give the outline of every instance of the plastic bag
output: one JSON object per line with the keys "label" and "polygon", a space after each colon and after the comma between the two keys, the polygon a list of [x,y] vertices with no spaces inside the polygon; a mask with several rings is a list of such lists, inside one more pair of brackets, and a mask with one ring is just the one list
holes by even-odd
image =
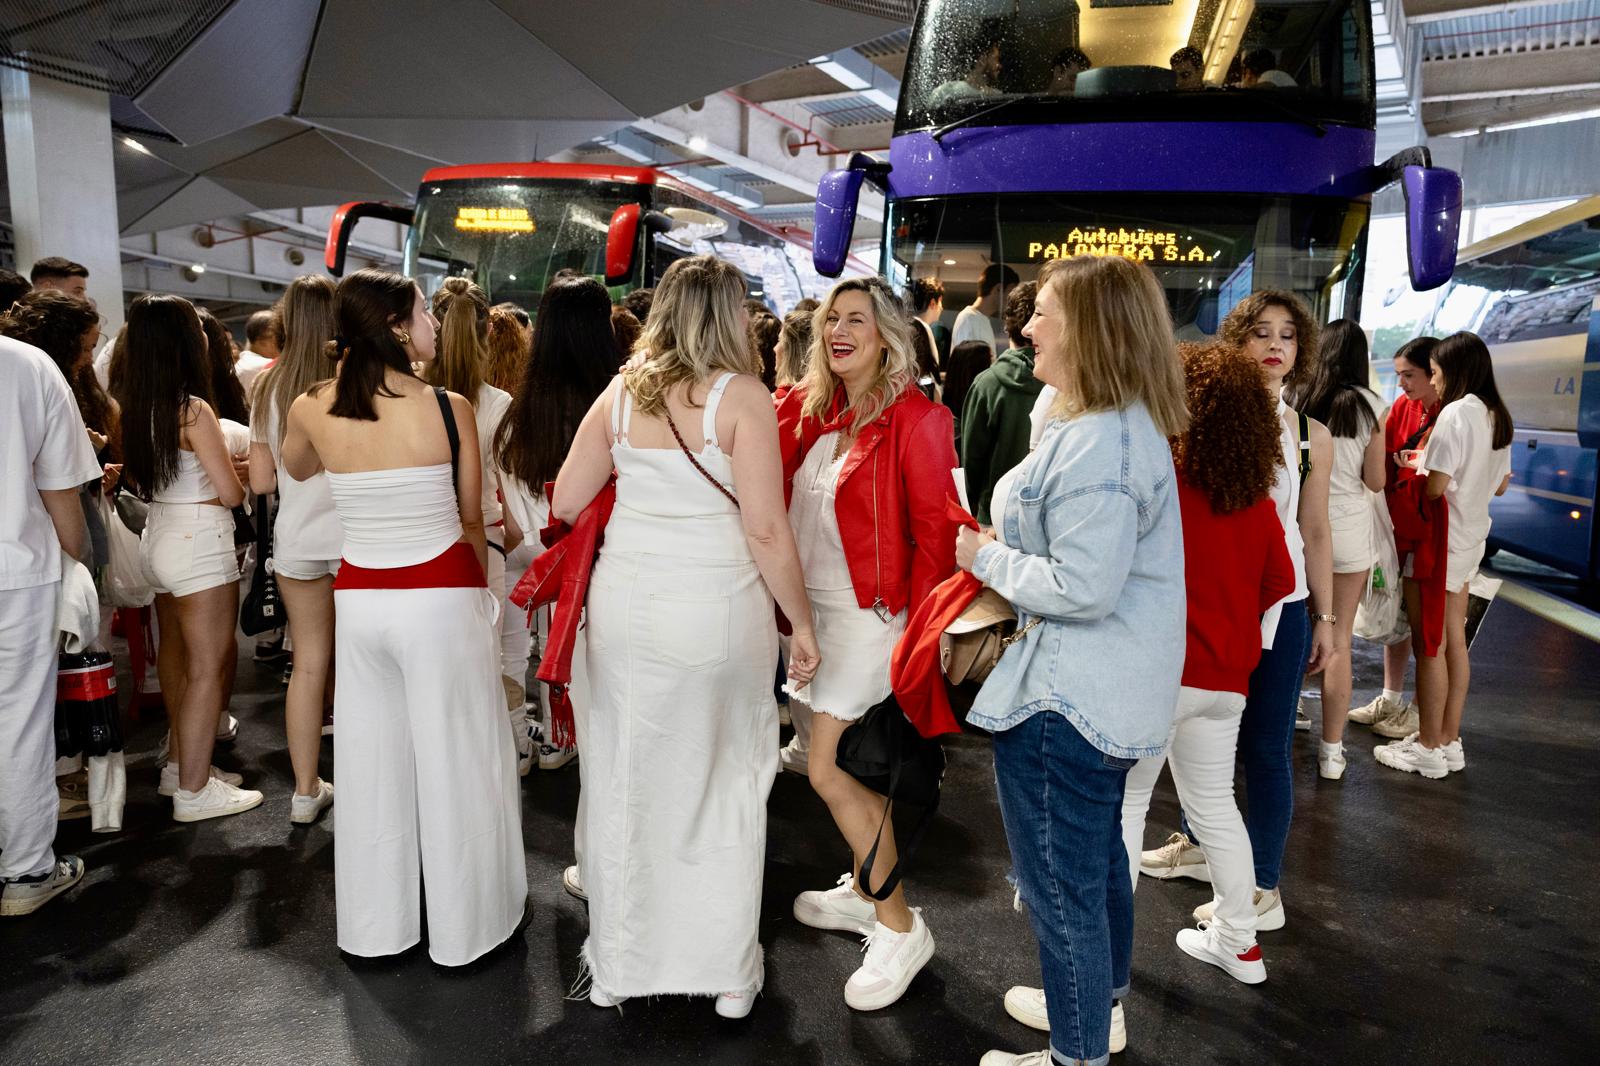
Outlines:
{"label": "plastic bag", "polygon": [[141,558],[139,537],[132,533],[124,523],[116,509],[103,494],[99,494],[98,503],[105,526],[109,552],[109,561],[105,586],[107,596],[114,607],[145,607],[153,601],[154,592],[145,577]]}
{"label": "plastic bag", "polygon": [[1392,522],[1383,493],[1371,494],[1371,531],[1375,561],[1367,586],[1357,607],[1353,632],[1357,637],[1389,646],[1398,643],[1411,635],[1403,606],[1402,579]]}

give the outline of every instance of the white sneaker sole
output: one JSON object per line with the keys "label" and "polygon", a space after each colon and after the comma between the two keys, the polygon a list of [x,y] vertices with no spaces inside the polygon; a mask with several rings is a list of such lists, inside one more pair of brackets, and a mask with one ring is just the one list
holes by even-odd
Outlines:
{"label": "white sneaker sole", "polygon": [[587,903],[588,897],[575,873],[576,867],[569,867],[564,869],[561,877],[563,889],[572,897]]}
{"label": "white sneaker sole", "polygon": [[1048,1032],[1050,1027],[1047,1011],[1037,1013],[1034,1009],[1035,998],[1030,994],[1014,994],[1016,990],[1008,990],[1004,999],[1004,1009],[1011,1018],[1033,1029]]}
{"label": "white sneaker sole", "polygon": [[296,810],[293,798],[291,796],[291,805],[290,822],[295,825],[309,825],[315,823],[321,815],[333,805],[333,797],[331,793],[326,803],[320,803],[316,805],[308,812]]}
{"label": "white sneaker sole", "polygon": [[797,897],[793,907],[793,913],[796,920],[809,927],[821,930],[850,932],[862,936],[871,935],[876,924],[875,910],[873,916],[863,919],[859,919],[832,911],[825,910]]}
{"label": "white sneaker sole", "polygon": [[1319,759],[1318,766],[1319,777],[1329,780],[1341,780],[1347,768],[1347,762],[1333,763],[1325,763]]}
{"label": "white sneaker sole", "polygon": [[1386,759],[1383,754],[1386,749],[1381,747],[1374,751],[1375,761],[1389,768],[1406,773],[1415,773],[1424,778],[1431,780],[1438,780],[1446,778],[1450,772],[1447,764],[1437,768],[1423,768],[1411,762]]}
{"label": "white sneaker sole", "polygon": [[918,951],[906,968],[899,981],[883,989],[868,993],[852,993],[847,983],[845,993],[846,1006],[858,1011],[872,1011],[886,1008],[901,999],[919,972],[934,955],[935,947],[933,939],[930,934],[924,942],[925,946]]}
{"label": "white sneaker sole", "polygon": [[[1178,947],[1191,957],[1220,969],[1242,983],[1254,985],[1265,982],[1267,976],[1264,965],[1251,965],[1238,963],[1227,957],[1215,955],[1204,947],[1202,942],[1193,947],[1187,942],[1190,938],[1180,936],[1176,941]],[[1183,932],[1194,932],[1189,929]]]}
{"label": "white sneaker sole", "polygon": [[1212,881],[1208,864],[1193,864],[1174,867],[1166,865],[1152,867],[1140,864],[1140,874],[1163,880],[1187,877],[1208,884]]}
{"label": "white sneaker sole", "polygon": [[174,822],[190,823],[241,814],[259,807],[265,798],[258,791],[253,798],[230,804],[224,807],[195,810],[183,810],[175,805],[173,813]]}
{"label": "white sneaker sole", "polygon": [[543,771],[552,771],[561,769],[575,759],[578,754],[576,748],[563,751],[560,755],[548,758],[541,754],[538,758],[539,769]]}

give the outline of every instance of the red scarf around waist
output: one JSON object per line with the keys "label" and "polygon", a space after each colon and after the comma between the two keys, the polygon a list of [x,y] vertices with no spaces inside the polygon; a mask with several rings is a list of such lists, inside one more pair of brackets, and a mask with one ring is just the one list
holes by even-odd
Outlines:
{"label": "red scarf around waist", "polygon": [[487,588],[484,572],[471,545],[465,542],[456,542],[439,555],[422,563],[392,568],[370,568],[343,561],[334,583],[334,591],[419,589],[464,587],[473,588]]}

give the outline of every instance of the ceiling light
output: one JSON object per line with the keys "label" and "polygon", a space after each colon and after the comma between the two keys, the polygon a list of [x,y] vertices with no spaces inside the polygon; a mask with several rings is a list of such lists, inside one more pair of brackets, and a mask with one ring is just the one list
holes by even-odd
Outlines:
{"label": "ceiling light", "polygon": [[192,272],[198,275],[206,273],[207,267],[205,263],[196,263],[192,264],[191,268]]}
{"label": "ceiling light", "polygon": [[956,265],[957,261],[952,258],[947,258],[943,260],[944,265],[951,266]]}
{"label": "ceiling light", "polygon": [[688,141],[687,146],[690,150],[699,153],[704,152],[707,147],[707,141],[705,137],[696,133],[690,137]]}
{"label": "ceiling light", "polygon": [[128,148],[141,154],[149,155],[153,153],[148,148],[136,139],[131,136],[124,135],[121,139],[123,144]]}
{"label": "ceiling light", "polygon": [[517,280],[517,276],[513,273],[507,275],[508,280],[513,282]]}

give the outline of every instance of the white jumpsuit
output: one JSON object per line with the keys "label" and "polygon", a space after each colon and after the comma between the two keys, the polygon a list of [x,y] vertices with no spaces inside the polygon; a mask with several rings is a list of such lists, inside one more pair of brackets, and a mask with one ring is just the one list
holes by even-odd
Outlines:
{"label": "white jumpsuit", "polygon": [[[677,449],[633,448],[627,443],[631,399],[624,388],[612,420],[618,497],[587,592],[589,700],[576,706],[582,777],[582,879],[589,896],[590,933],[582,951],[596,988],[614,998],[664,994],[710,995],[747,989],[760,979],[762,959],[757,937],[766,835],[766,800],[777,771],[778,721],[771,686],[778,645],[772,601],[752,558],[737,509]],[[732,464],[716,443],[715,416],[728,373],[714,385],[706,400],[700,465],[731,490]]]}
{"label": "white jumpsuit", "polygon": [[[467,553],[476,586],[426,587],[429,567],[464,549],[449,463],[435,466],[326,475],[345,531],[344,558],[336,585],[335,756],[339,774],[339,806],[334,844],[338,947],[357,956],[381,956],[400,952],[420,941],[422,884],[426,882],[430,958],[443,965],[465,965],[510,937],[522,914],[527,894],[515,749],[506,725],[497,650],[487,637],[494,609],[476,561]],[[388,587],[347,587],[364,572],[379,571]]]}

